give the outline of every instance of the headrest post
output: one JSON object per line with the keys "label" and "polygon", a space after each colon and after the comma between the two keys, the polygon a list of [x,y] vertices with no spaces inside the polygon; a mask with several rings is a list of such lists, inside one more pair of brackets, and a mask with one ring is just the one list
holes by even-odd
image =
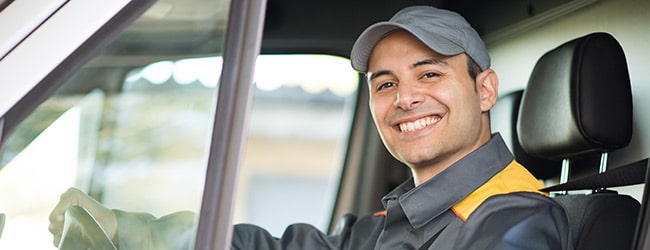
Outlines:
{"label": "headrest post", "polygon": [[[562,160],[562,164],[560,176],[560,184],[567,183],[568,181],[569,176],[570,172],[570,161],[572,161],[568,158],[565,158]],[[565,195],[569,192],[565,191],[561,191],[560,193],[561,195]]]}
{"label": "headrest post", "polygon": [[599,169],[599,173],[602,173],[606,171],[607,170],[608,156],[608,152],[603,152],[601,155],[600,165]]}

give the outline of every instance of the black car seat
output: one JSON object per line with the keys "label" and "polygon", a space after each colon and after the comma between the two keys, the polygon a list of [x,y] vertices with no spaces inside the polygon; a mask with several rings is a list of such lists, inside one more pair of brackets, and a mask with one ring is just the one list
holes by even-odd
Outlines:
{"label": "black car seat", "polygon": [[521,100],[524,90],[519,89],[500,96],[497,102],[490,111],[490,126],[492,131],[500,133],[506,144],[514,155],[515,159],[530,171],[536,178],[544,180],[559,177],[561,168],[562,160],[551,160],[533,156],[524,151],[520,145],[518,136],[516,130],[517,119]]}
{"label": "black car seat", "polygon": [[[546,53],[540,58],[534,68],[521,100],[516,131],[521,147],[531,156],[562,162],[561,183],[567,182],[571,171],[579,170],[570,167],[592,167],[603,173],[607,171],[607,157],[609,152],[625,147],[629,144],[632,134],[632,101],[630,81],[625,55],[621,47],[614,37],[606,33],[592,33],[568,42]],[[566,209],[571,229],[571,239],[576,249],[631,249],[640,206],[638,201],[627,195],[623,195],[596,185],[591,194],[569,194],[557,195],[553,198]],[[571,161],[577,157],[600,154],[601,164],[584,164],[572,166]]]}

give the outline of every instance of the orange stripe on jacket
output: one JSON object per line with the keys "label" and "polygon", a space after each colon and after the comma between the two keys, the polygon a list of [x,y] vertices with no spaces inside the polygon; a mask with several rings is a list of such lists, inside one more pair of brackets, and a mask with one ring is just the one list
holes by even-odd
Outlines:
{"label": "orange stripe on jacket", "polygon": [[508,166],[498,173],[487,182],[451,208],[452,210],[461,220],[465,221],[471,214],[475,210],[488,198],[494,195],[525,191],[540,193],[545,195],[549,194],[539,191],[545,186],[520,164],[513,160]]}

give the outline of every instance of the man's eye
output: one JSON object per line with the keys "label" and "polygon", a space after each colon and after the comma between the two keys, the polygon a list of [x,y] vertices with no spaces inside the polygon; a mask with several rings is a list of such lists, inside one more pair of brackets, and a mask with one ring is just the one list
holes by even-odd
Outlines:
{"label": "man's eye", "polygon": [[378,91],[388,88],[395,86],[395,83],[391,82],[387,82],[385,83],[379,84],[377,88],[377,92]]}
{"label": "man's eye", "polygon": [[423,76],[423,78],[433,78],[439,76],[439,74],[435,72],[427,72],[429,73],[425,73]]}

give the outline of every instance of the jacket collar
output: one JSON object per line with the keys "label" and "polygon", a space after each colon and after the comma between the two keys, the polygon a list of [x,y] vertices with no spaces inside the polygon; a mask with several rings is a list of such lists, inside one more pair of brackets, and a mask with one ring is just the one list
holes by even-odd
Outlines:
{"label": "jacket collar", "polygon": [[416,229],[423,226],[449,209],[481,186],[503,169],[514,159],[499,133],[495,133],[488,142],[455,163],[436,176],[416,187],[412,178],[408,180],[382,198],[382,202],[385,208],[388,209],[388,202],[397,200],[409,222]]}

